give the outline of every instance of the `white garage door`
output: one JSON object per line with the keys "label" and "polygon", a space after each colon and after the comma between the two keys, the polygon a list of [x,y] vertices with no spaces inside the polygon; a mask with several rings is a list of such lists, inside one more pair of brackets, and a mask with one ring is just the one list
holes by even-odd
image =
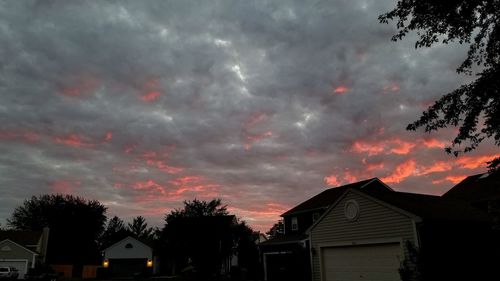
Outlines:
{"label": "white garage door", "polygon": [[339,247],[322,248],[322,273],[325,281],[347,281],[358,280],[383,281],[400,280],[398,270],[400,263],[402,252],[399,242],[389,244],[379,244]]}
{"label": "white garage door", "polygon": [[7,266],[15,267],[18,270],[19,274],[19,279],[24,279],[24,276],[27,272],[27,260],[0,260],[0,267]]}

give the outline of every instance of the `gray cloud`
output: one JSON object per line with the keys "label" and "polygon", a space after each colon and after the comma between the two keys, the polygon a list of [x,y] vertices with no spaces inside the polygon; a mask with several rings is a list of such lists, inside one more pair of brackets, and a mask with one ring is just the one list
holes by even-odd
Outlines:
{"label": "gray cloud", "polygon": [[[221,197],[239,215],[261,230],[268,228],[282,211],[324,189],[327,183],[334,185],[375,176],[388,179],[406,162],[415,161],[414,171],[389,184],[397,189],[438,194],[453,184],[446,176],[471,174],[483,170],[484,166],[466,168],[444,154],[438,146],[426,145],[425,140],[446,141],[453,134],[448,131],[433,135],[406,132],[404,128],[432,101],[471,78],[459,76],[454,72],[466,53],[463,47],[453,45],[415,51],[411,38],[395,44],[389,40],[395,28],[378,23],[377,16],[395,5],[392,1],[198,1],[94,1],[2,1],[0,7],[0,183],[2,188],[0,219],[7,218],[14,208],[32,195],[54,192],[66,192],[100,200],[109,206],[109,212],[127,218],[143,214],[159,225],[165,212],[181,206],[182,199]],[[451,169],[427,173],[422,172],[441,161]],[[491,155],[496,147],[487,146],[472,156]],[[371,153],[366,147],[380,149]]]}

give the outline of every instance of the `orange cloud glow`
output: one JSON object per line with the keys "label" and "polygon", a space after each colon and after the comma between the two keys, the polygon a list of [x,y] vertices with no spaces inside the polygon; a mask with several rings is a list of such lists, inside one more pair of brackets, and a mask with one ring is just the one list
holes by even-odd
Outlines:
{"label": "orange cloud glow", "polygon": [[360,177],[352,172],[348,169],[343,170],[345,171],[340,172],[324,177],[324,182],[329,186],[338,186],[344,184],[346,184],[358,181]]}
{"label": "orange cloud glow", "polygon": [[460,167],[466,169],[475,169],[481,167],[485,167],[487,161],[491,161],[493,159],[497,157],[500,157],[500,154],[495,154],[497,155],[483,156],[474,157],[472,156],[461,156],[457,158],[456,162],[459,166]]}
{"label": "orange cloud glow", "polygon": [[338,186],[340,185],[340,181],[338,180],[336,176],[332,175],[324,177],[324,180],[327,185],[332,186]]}
{"label": "orange cloud glow", "polygon": [[404,162],[398,165],[393,173],[386,177],[383,177],[381,180],[386,183],[398,183],[402,181],[416,172],[416,161],[412,159],[409,160]]}
{"label": "orange cloud glow", "polygon": [[422,142],[424,146],[425,146],[428,148],[443,148],[446,146],[446,142],[435,139],[424,139]]}
{"label": "orange cloud glow", "polygon": [[402,155],[406,155],[410,153],[412,149],[417,145],[414,143],[403,141],[399,139],[395,139],[391,141],[394,146],[394,147],[390,149],[390,152],[396,154]]}
{"label": "orange cloud glow", "polygon": [[439,184],[441,184],[446,181],[450,182],[454,184],[457,184],[467,177],[469,176],[467,175],[448,175],[443,179],[437,180],[433,180],[432,183],[436,185]]}
{"label": "orange cloud glow", "polygon": [[430,166],[420,168],[419,176],[420,175],[425,175],[438,172],[450,171],[452,169],[452,165],[448,162],[440,161],[434,163]]}

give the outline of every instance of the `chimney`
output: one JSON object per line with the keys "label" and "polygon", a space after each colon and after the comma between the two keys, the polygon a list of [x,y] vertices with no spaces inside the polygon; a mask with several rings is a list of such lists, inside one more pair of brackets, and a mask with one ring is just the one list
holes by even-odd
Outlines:
{"label": "chimney", "polygon": [[48,246],[49,238],[49,227],[44,227],[42,233],[40,252],[42,260],[41,259],[42,263],[45,263],[46,261],[47,250]]}

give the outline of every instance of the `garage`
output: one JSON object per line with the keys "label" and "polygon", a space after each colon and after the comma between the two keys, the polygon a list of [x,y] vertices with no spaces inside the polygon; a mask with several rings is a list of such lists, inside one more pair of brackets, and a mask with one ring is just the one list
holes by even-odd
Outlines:
{"label": "garage", "polygon": [[151,273],[153,265],[153,255],[152,248],[135,238],[129,236],[105,249],[104,252],[104,259],[103,264],[105,268],[108,268],[108,273],[113,277],[131,277],[139,273],[144,273],[148,272]]}
{"label": "garage", "polygon": [[24,275],[27,273],[28,265],[28,261],[26,260],[0,260],[0,267],[13,267],[17,269],[19,273],[19,279],[24,279]]}
{"label": "garage", "polygon": [[116,277],[122,277],[133,276],[136,274],[143,273],[146,268],[147,262],[147,258],[140,259],[109,259],[109,267],[111,276]]}
{"label": "garage", "polygon": [[401,280],[398,273],[402,252],[401,247],[399,243],[391,243],[389,244],[379,244],[351,246],[322,248],[322,268],[324,280],[329,281],[338,281],[363,280],[379,281]]}

